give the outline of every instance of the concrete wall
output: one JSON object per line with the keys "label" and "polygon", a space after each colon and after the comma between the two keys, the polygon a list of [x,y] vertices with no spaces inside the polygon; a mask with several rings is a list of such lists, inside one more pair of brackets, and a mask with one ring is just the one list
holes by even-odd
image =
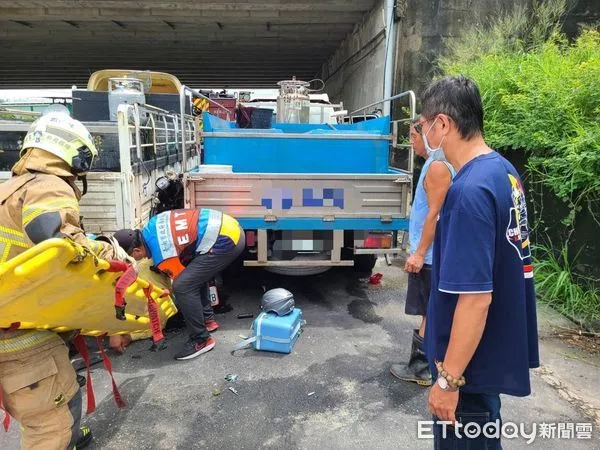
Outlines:
{"label": "concrete wall", "polygon": [[515,3],[524,3],[528,0],[400,0],[400,20],[397,25],[398,30],[397,47],[397,67],[395,75],[395,85],[397,89],[412,89],[418,93],[428,84],[434,73],[435,67],[434,62],[443,49],[443,39],[458,35],[464,26],[483,23],[491,15],[495,14],[499,8],[512,8]]}
{"label": "concrete wall", "polygon": [[385,39],[385,20],[384,1],[380,0],[346,38],[331,58],[323,64],[320,76],[326,83],[325,92],[329,95],[331,100],[336,102],[343,101],[345,109],[352,110],[383,98],[383,87],[386,37]]}
{"label": "concrete wall", "polygon": [[[462,28],[468,25],[484,23],[501,10],[511,10],[515,4],[529,5],[531,0],[397,0],[399,21],[397,25],[397,60],[395,78],[395,92],[411,89],[419,93],[430,81],[435,69],[434,61],[443,50],[443,38],[449,39],[459,34]],[[571,0],[571,7],[564,20],[564,29],[571,37],[575,34],[580,23],[592,23],[600,20],[600,0]]]}
{"label": "concrete wall", "polygon": [[[393,94],[411,89],[419,94],[430,81],[436,70],[435,61],[444,48],[443,40],[458,36],[465,26],[485,23],[501,11],[511,10],[517,4],[529,5],[532,0],[396,0],[396,47],[394,85]],[[352,110],[383,98],[383,87],[386,38],[384,0],[379,0],[375,5],[354,28],[330,59],[323,64],[319,75],[326,83],[325,90],[333,102],[343,101],[346,109]],[[570,0],[571,6],[564,20],[564,28],[569,36],[575,35],[580,24],[600,22],[600,0]]]}

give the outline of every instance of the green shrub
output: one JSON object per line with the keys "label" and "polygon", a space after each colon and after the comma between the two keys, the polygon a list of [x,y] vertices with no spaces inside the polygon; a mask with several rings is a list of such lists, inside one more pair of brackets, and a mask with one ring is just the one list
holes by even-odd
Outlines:
{"label": "green shrub", "polygon": [[525,150],[529,154],[528,169],[574,210],[582,207],[583,201],[593,200],[597,203],[600,194],[600,31],[589,29],[584,31],[574,43],[570,44],[559,34],[553,34],[544,44],[530,51],[495,51],[465,62],[444,60],[442,67],[447,74],[463,74],[474,79],[480,87],[486,113],[485,127],[487,143],[496,148]]}
{"label": "green shrub", "polygon": [[556,309],[570,317],[586,321],[598,319],[600,315],[600,291],[596,286],[598,280],[591,280],[580,277],[573,271],[574,261],[569,258],[567,246],[562,247],[558,257],[553,250],[546,246],[534,246],[533,250],[535,255],[534,270],[537,292],[541,299]]}
{"label": "green shrub", "polygon": [[543,216],[552,213],[543,209],[544,192],[554,194],[566,205],[569,212],[562,220],[562,229],[552,234],[563,236],[564,240],[552,251],[550,247],[536,247],[536,283],[539,294],[556,308],[572,316],[580,315],[588,319],[600,317],[600,294],[597,280],[584,278],[573,271],[577,259],[570,242],[578,212],[586,208],[593,220],[593,224],[600,234],[600,124],[600,32],[597,26],[584,29],[574,41],[569,41],[560,31],[560,21],[567,7],[566,0],[536,0],[530,9],[518,8],[509,14],[501,14],[486,27],[479,26],[466,30],[463,35],[447,42],[447,53],[437,61],[443,75],[465,75],[475,80],[481,91],[485,114],[485,139],[495,149],[525,152],[527,159],[527,176],[529,184],[542,194],[530,198],[538,198],[539,204],[534,203],[534,229],[538,226],[543,233]]}

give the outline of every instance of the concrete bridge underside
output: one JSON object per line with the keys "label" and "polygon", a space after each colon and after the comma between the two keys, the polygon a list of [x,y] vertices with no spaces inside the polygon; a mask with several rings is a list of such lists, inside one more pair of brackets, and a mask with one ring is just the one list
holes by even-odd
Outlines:
{"label": "concrete bridge underside", "polygon": [[273,87],[276,82],[294,75],[302,79],[311,79],[320,72],[322,64],[327,61],[355,26],[375,4],[375,0],[268,0],[264,2],[237,0],[196,1],[192,0],[96,0],[61,0],[15,1],[0,1],[0,88],[69,87],[73,84],[84,86],[90,73],[102,68],[122,68],[160,70],[176,74],[186,85],[207,87]]}

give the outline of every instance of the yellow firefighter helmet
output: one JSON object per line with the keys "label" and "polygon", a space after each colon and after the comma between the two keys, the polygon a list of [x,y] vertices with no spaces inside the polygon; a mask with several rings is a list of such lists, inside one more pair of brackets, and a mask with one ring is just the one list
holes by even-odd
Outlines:
{"label": "yellow firefighter helmet", "polygon": [[99,155],[88,129],[80,122],[70,117],[67,112],[53,110],[43,115],[33,123],[24,139],[21,151],[21,156],[30,148],[39,148],[59,157],[69,165],[74,175],[82,175],[89,171],[95,158]]}

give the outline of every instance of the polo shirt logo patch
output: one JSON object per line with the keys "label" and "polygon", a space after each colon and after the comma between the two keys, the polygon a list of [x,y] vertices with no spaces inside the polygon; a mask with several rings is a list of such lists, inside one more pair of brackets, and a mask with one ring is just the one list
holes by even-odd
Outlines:
{"label": "polo shirt logo patch", "polygon": [[[520,182],[517,178],[510,174],[507,175],[511,184],[511,194],[513,205],[509,212],[509,221],[506,233],[507,240],[517,252],[519,257],[522,261],[531,257],[529,237],[528,216],[524,191]],[[530,264],[524,265],[524,278],[533,278],[533,270]]]}

